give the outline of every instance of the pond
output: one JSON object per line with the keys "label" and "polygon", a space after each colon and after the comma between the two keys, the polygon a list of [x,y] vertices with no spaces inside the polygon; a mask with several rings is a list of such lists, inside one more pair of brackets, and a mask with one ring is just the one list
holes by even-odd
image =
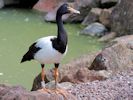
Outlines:
{"label": "pond", "polygon": [[[43,16],[39,13],[31,10],[13,9],[2,9],[4,10],[0,10],[0,83],[5,83],[13,85],[21,85],[27,88],[27,89],[31,89],[32,83],[35,76],[41,71],[41,67],[38,62],[34,61],[27,62],[20,64],[23,54],[27,51],[29,46],[35,41],[39,38],[50,35],[56,35],[57,28],[55,23],[47,23],[43,20]],[[72,60],[73,59],[78,57],[84,54],[94,52],[98,50],[102,47],[102,44],[97,41],[97,38],[84,36],[79,35],[79,30],[80,32],[81,28],[80,24],[65,24],[65,27],[68,33],[69,39],[69,47],[68,52],[64,59],[63,58],[62,64],[66,63]],[[54,65],[48,65],[48,66],[52,67]]]}

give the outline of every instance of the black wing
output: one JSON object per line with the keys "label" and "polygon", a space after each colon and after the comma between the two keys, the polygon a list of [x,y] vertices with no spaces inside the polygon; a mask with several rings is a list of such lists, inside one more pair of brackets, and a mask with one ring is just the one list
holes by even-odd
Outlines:
{"label": "black wing", "polygon": [[34,59],[34,57],[35,53],[41,49],[42,48],[36,47],[36,42],[34,43],[30,46],[28,51],[23,57],[21,61],[21,63],[26,61],[30,61],[30,60]]}

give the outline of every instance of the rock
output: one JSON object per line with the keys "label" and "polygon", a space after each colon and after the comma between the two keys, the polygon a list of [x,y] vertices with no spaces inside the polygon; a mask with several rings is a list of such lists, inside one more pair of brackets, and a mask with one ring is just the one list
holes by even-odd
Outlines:
{"label": "rock", "polygon": [[110,8],[116,5],[119,0],[101,0],[101,5],[99,5],[103,8]]}
{"label": "rock", "polygon": [[128,36],[117,38],[110,42],[110,43],[106,48],[102,50],[102,52],[97,55],[90,68],[90,69],[99,70],[103,70],[104,67],[107,70],[111,70],[113,72],[115,71],[127,69],[127,67],[133,67],[133,55],[132,48],[128,48],[131,47],[128,45],[132,42],[133,38],[133,35],[130,35]]}
{"label": "rock", "polygon": [[[59,70],[59,75],[58,80],[59,84],[62,84],[60,85],[67,83],[65,82],[70,82],[70,84],[75,83],[79,83],[91,81],[98,80],[103,80],[107,78],[109,76],[105,73],[107,72],[92,71],[88,70],[88,66],[89,68],[90,66],[93,61],[95,57],[98,53],[94,53],[96,54],[93,54],[85,56],[82,57],[70,62],[71,63],[66,64],[61,67],[60,65]],[[37,76],[34,80],[37,80],[33,82],[34,86],[33,88],[32,86],[32,90],[35,90],[33,91],[37,90],[41,88],[40,81],[36,81],[38,80],[38,77],[41,78],[39,77],[41,76]],[[51,70],[46,71],[47,78],[49,81],[53,81],[54,80],[53,75],[53,69],[49,69]],[[50,82],[51,83],[47,83],[48,87],[51,86],[55,85],[54,84]],[[72,86],[68,84],[67,86]],[[70,88],[68,87],[64,86],[67,88]],[[64,88],[63,85],[62,88]]]}
{"label": "rock", "polygon": [[54,10],[48,13],[44,16],[45,21],[54,22],[56,22],[56,10]]}
{"label": "rock", "polygon": [[133,14],[132,7],[133,9],[133,4],[132,0],[119,0],[118,4],[116,5],[111,14],[111,31],[116,32],[118,37],[119,36],[130,34],[133,34],[132,30],[133,28],[133,24],[132,17],[133,19]]}
{"label": "rock", "polygon": [[[67,82],[61,82],[63,83],[58,83],[57,86],[58,89],[62,89],[66,90],[71,88],[73,85],[73,83]],[[55,89],[55,81],[52,81],[46,84],[46,88],[51,89]]]}
{"label": "rock", "polygon": [[101,3],[104,4],[105,2],[105,4],[114,2],[117,3],[119,1],[117,0],[101,0]]}
{"label": "rock", "polygon": [[74,3],[75,10],[76,9],[80,11],[80,14],[78,15],[73,14],[68,17],[66,21],[67,22],[82,22],[84,19],[88,14],[91,9],[91,8],[95,8],[98,7],[99,3],[99,0],[75,0]]}
{"label": "rock", "polygon": [[101,53],[97,55],[92,64],[90,68],[88,69],[93,70],[91,69],[96,70],[106,70],[107,68],[105,64],[105,60],[106,60],[102,55]]}
{"label": "rock", "polygon": [[72,74],[71,74],[64,76],[60,82],[67,82],[78,83],[82,83],[90,81],[99,80],[103,80],[107,78],[103,76],[101,76],[103,75],[98,72],[94,71],[90,71],[86,68],[80,68],[78,71]]}
{"label": "rock", "polygon": [[39,0],[35,6],[34,5],[34,9],[39,10],[37,11],[45,12],[45,13],[49,12],[53,10],[57,7],[60,2],[63,2],[67,0]]}
{"label": "rock", "polygon": [[81,31],[81,34],[85,35],[96,36],[100,37],[106,34],[104,33],[108,31],[107,30],[104,25],[103,25],[99,23],[93,23],[89,25],[87,27]]}
{"label": "rock", "polygon": [[86,16],[82,23],[82,25],[88,25],[92,23],[97,22],[99,20],[99,16],[101,13],[102,9],[98,8],[92,8],[88,15]]}
{"label": "rock", "polygon": [[131,49],[132,51],[133,49],[133,41],[132,41],[127,44],[127,48]]}
{"label": "rock", "polygon": [[108,42],[115,38],[117,33],[113,32],[111,32],[105,35],[98,40],[101,42]]}
{"label": "rock", "polygon": [[2,85],[1,83],[0,88],[0,100],[76,100],[76,98],[71,94],[67,92],[66,92],[65,96],[66,94],[65,98],[63,95],[53,92],[49,93],[45,92],[37,91],[30,92],[23,88],[24,87],[18,86],[12,86]]}
{"label": "rock", "polygon": [[100,8],[92,8],[90,12],[91,12],[99,16],[100,16],[100,15],[102,11],[102,9]]}
{"label": "rock", "polygon": [[74,86],[71,89],[67,90],[77,97],[77,100],[98,100],[96,99],[101,100],[133,100],[133,69],[129,69],[127,72],[127,70],[123,72],[120,71],[120,72],[114,75],[110,78],[106,80],[102,81],[96,81],[90,82],[79,84],[78,84]]}
{"label": "rock", "polygon": [[110,18],[112,10],[113,9],[103,9],[101,12],[100,16],[99,17],[99,22],[100,22],[107,27],[110,28],[111,24],[110,26],[111,22],[110,24]]}
{"label": "rock", "polygon": [[[41,85],[41,81],[42,81],[41,77],[41,73],[37,75],[34,80],[33,83],[31,91],[35,91],[42,88]],[[45,78],[45,83],[48,83],[49,81],[46,76]]]}
{"label": "rock", "polygon": [[[64,17],[64,21],[67,22],[82,22],[92,7],[97,7],[98,5],[98,0],[76,0],[73,2],[68,2],[68,4],[69,4],[74,8],[80,11],[82,13],[78,15],[77,14],[73,14],[65,15]],[[57,1],[55,1],[51,4],[48,3],[51,3],[53,0],[50,2],[46,0],[45,2],[47,2],[44,4],[50,5],[54,5],[54,7],[48,6],[50,10],[47,10],[47,7],[46,10],[44,8],[44,12],[48,12],[46,16],[44,18],[46,21],[55,22],[55,20],[56,12],[58,8],[62,3],[66,2],[65,0],[63,1],[58,0],[58,4]],[[44,5],[43,7],[45,7]],[[34,8],[36,8],[35,6]]]}
{"label": "rock", "polygon": [[[48,12],[44,17],[45,21],[50,22],[56,22],[56,14],[57,10],[60,6],[62,3],[61,3],[57,6],[59,7],[57,7],[53,10]],[[65,15],[62,17],[63,22],[64,21],[71,15],[69,14]]]}
{"label": "rock", "polygon": [[84,25],[89,25],[90,24],[98,21],[98,16],[93,13],[90,12],[85,18],[81,24]]}
{"label": "rock", "polygon": [[4,1],[2,0],[0,0],[0,9],[4,7]]}
{"label": "rock", "polygon": [[[78,72],[80,69],[81,71],[81,67],[82,65],[82,69],[87,68],[88,69],[92,63],[95,58],[98,53],[99,55],[100,50],[99,52],[94,53],[83,56],[77,59],[73,60],[67,64],[64,65],[59,68],[60,76],[59,82],[62,80],[60,79],[64,79],[62,78],[66,76],[66,80],[68,76],[68,78],[69,80],[69,74],[71,78],[71,75],[75,75],[77,71]],[[68,80],[69,81],[67,82],[72,82],[70,81]]]}

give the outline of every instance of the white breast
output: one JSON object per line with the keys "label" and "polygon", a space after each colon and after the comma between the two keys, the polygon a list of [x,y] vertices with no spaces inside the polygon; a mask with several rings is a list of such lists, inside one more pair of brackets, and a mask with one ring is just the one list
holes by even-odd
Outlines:
{"label": "white breast", "polygon": [[42,38],[38,40],[37,39],[37,43],[36,46],[41,48],[43,49],[41,49],[35,54],[34,59],[41,63],[42,64],[47,64],[56,63],[60,63],[61,61],[61,60],[66,53],[62,54],[56,50],[52,47],[52,43],[51,39],[56,37],[54,36],[49,36],[47,37]]}

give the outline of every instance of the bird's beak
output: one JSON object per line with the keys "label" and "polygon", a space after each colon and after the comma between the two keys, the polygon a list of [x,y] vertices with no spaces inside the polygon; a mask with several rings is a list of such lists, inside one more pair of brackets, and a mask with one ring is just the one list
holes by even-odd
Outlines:
{"label": "bird's beak", "polygon": [[72,13],[80,14],[80,11],[73,9],[75,8],[69,7],[68,6],[68,10]]}

